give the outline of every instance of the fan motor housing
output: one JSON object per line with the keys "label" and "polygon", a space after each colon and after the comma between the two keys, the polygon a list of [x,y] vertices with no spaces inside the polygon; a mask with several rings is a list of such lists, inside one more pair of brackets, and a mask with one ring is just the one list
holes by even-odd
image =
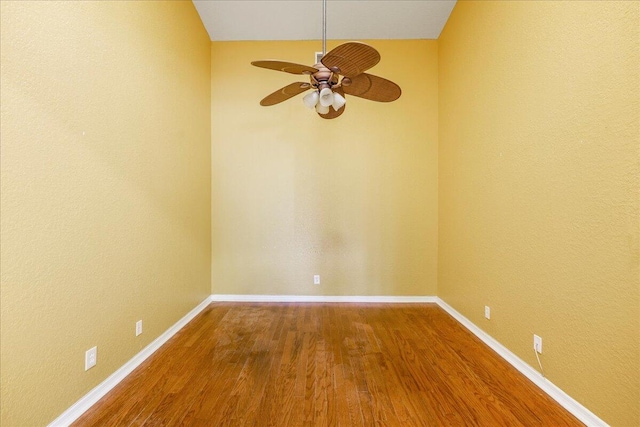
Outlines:
{"label": "fan motor housing", "polygon": [[313,66],[319,71],[311,75],[311,82],[312,86],[318,88],[327,87],[331,87],[337,84],[339,79],[338,74],[330,70],[322,64],[318,63]]}

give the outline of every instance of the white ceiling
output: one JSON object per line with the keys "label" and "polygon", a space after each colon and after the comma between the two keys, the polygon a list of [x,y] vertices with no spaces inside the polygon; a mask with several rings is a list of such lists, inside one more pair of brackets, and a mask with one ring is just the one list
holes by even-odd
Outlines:
{"label": "white ceiling", "polygon": [[[322,0],[192,0],[211,38],[215,41],[244,40],[315,40],[322,39]],[[457,0],[327,0],[327,39],[437,39],[445,24]]]}

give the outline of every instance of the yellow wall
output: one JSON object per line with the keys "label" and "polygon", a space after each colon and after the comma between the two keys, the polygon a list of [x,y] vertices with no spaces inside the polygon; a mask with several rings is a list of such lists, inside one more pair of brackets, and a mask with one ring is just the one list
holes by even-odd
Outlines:
{"label": "yellow wall", "polygon": [[[438,295],[533,366],[538,366],[532,348],[532,333],[543,336],[542,364],[549,379],[606,421],[619,426],[640,426],[640,344],[639,269],[640,211],[639,185],[640,111],[640,2],[466,2],[458,2],[439,40],[439,260]],[[483,319],[483,305],[491,306],[491,321]]]}
{"label": "yellow wall", "polygon": [[[1,425],[6,426],[35,426],[50,422],[210,294],[210,41],[191,2],[81,2],[1,1],[1,332]],[[84,372],[84,351],[98,345],[98,366]],[[136,339],[134,323],[143,318],[145,332]]]}
{"label": "yellow wall", "polygon": [[[437,225],[437,42],[424,40],[402,41],[370,41],[383,58],[370,72],[395,81],[403,90],[402,98],[392,103],[378,103],[347,96],[346,112],[335,120],[324,120],[303,106],[301,95],[272,107],[260,107],[260,99],[279,88],[295,81],[308,81],[304,77],[253,67],[250,61],[275,58],[312,66],[315,51],[321,48],[320,42],[213,42],[212,51],[212,292],[220,294],[366,295],[436,295]],[[313,274],[321,274],[321,286],[313,285]],[[328,50],[340,43],[331,41]]]}

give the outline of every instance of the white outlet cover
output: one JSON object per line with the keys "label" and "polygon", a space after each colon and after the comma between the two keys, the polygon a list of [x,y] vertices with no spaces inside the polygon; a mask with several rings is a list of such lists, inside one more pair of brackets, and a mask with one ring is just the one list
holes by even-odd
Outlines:
{"label": "white outlet cover", "polygon": [[489,306],[485,306],[485,317],[486,319],[490,319],[490,308]]}
{"label": "white outlet cover", "polygon": [[320,283],[320,275],[314,275],[314,283],[315,285],[319,285]]}
{"label": "white outlet cover", "polygon": [[97,362],[97,347],[94,347],[86,351],[85,356],[85,371],[86,371],[95,366]]}
{"label": "white outlet cover", "polygon": [[140,320],[136,322],[136,336],[139,336],[142,332],[143,331],[142,324],[142,320]]}
{"label": "white outlet cover", "polygon": [[542,338],[539,336],[534,334],[534,350],[541,354],[542,354]]}

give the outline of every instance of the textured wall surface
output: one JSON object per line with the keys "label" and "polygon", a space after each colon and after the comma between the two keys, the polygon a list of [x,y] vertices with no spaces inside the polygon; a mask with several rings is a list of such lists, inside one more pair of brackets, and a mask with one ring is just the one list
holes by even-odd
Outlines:
{"label": "textured wall surface", "polygon": [[[1,1],[1,364],[1,426],[46,425],[210,294],[210,42],[191,2],[79,2]],[[98,345],[98,365],[84,372],[84,351]],[[134,324],[143,318],[144,333],[136,339]]]}
{"label": "textured wall surface", "polygon": [[[532,348],[532,333],[543,337],[542,363],[548,378],[607,422],[619,426],[640,426],[640,306],[639,240],[640,236],[639,160],[640,136],[640,2],[497,2],[458,2],[439,42],[439,220],[439,266],[438,295],[533,366],[538,366]],[[491,306],[491,321],[483,319],[483,305]]]}
{"label": "textured wall surface", "polygon": [[[253,60],[274,58],[312,65],[315,51],[322,47],[319,42],[212,42],[212,293],[320,295],[436,295],[437,229],[437,45],[436,41],[370,41],[383,58],[370,72],[395,81],[403,90],[402,98],[392,103],[379,103],[347,96],[346,112],[335,120],[325,120],[303,106],[301,95],[273,107],[260,107],[260,99],[277,89],[295,81],[305,81],[304,77],[254,67],[249,64]],[[321,274],[321,286],[313,285],[313,274]],[[327,49],[339,44],[331,41]]]}

